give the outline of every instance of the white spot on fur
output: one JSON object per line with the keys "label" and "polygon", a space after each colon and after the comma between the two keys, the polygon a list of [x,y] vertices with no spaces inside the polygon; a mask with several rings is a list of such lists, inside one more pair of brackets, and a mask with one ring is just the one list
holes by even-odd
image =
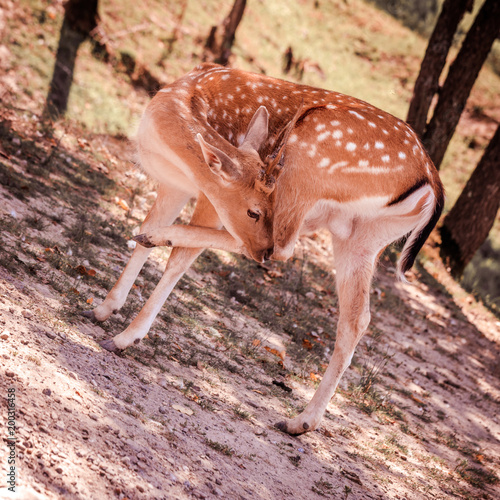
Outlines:
{"label": "white spot on fur", "polygon": [[329,174],[333,173],[336,169],[349,165],[347,161],[339,161],[331,166],[328,171]]}
{"label": "white spot on fur", "polygon": [[368,123],[370,127],[375,128],[376,128],[376,124],[372,122],[370,122]]}
{"label": "white spot on fur", "polygon": [[386,163],[390,161],[390,157],[389,155],[385,155],[383,156],[382,156],[381,160]]}
{"label": "white spot on fur", "polygon": [[376,141],[375,144],[375,148],[378,149],[383,149],[385,147],[384,143],[383,143],[380,141]]}
{"label": "white spot on fur", "polygon": [[323,123],[321,123],[316,126],[315,130],[319,132],[320,131],[324,130],[326,127],[327,126]]}
{"label": "white spot on fur", "polygon": [[348,142],[346,146],[346,148],[347,150],[352,152],[352,151],[356,150],[357,146],[356,144],[352,142]]}
{"label": "white spot on fur", "polygon": [[334,127],[336,127],[340,125],[340,122],[336,120],[332,121],[329,123]]}
{"label": "white spot on fur", "polygon": [[320,142],[324,141],[330,134],[330,133],[328,130],[317,136],[317,141]]}
{"label": "white spot on fur", "polygon": [[324,157],[326,158],[322,158],[322,159],[318,165],[318,168],[324,168],[330,165],[331,161],[330,158]]}
{"label": "white spot on fur", "polygon": [[332,132],[332,137],[336,139],[339,139],[343,137],[343,132],[340,130],[336,130]]}
{"label": "white spot on fur", "polygon": [[400,152],[399,151],[398,156],[400,159],[404,159],[406,158],[406,154],[404,152]]}
{"label": "white spot on fur", "polygon": [[317,148],[316,144],[312,144],[310,149],[307,153],[309,157],[313,158],[316,154]]}
{"label": "white spot on fur", "polygon": [[351,110],[349,110],[349,113],[358,118],[359,119],[364,120],[365,118],[365,117],[355,111]]}
{"label": "white spot on fur", "polygon": [[[375,167],[350,167],[343,170],[344,173],[361,173],[378,174],[393,173],[394,169],[390,167],[384,167],[379,166]],[[396,170],[400,170],[399,166]]]}
{"label": "white spot on fur", "polygon": [[288,144],[292,144],[296,142],[298,138],[297,134],[293,134],[289,137],[288,142]]}
{"label": "white spot on fur", "polygon": [[367,143],[362,147],[366,150],[369,150],[370,149],[370,145],[371,144]]}

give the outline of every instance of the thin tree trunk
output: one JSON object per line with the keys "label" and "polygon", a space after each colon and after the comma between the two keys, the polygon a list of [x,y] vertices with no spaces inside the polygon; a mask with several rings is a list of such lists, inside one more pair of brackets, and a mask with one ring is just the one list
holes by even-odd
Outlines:
{"label": "thin tree trunk", "polygon": [[[247,0],[235,0],[235,1],[229,14],[224,20],[220,26],[213,26],[211,30],[205,46],[213,55],[213,61],[219,64],[226,65],[228,64],[231,51],[235,38],[236,31],[242,19]],[[222,34],[219,32],[223,30]]]}
{"label": "thin tree trunk", "polygon": [[45,112],[52,118],[56,118],[66,112],[73,76],[77,52],[81,44],[97,26],[98,20],[97,6],[99,0],[69,0],[65,7],[65,14],[61,31],[52,80],[46,102]]}
{"label": "thin tree trunk", "polygon": [[454,206],[445,218],[440,231],[442,236],[441,253],[444,261],[449,263],[453,275],[459,277],[476,252],[486,239],[494,223],[500,204],[500,127],[499,125],[484,154]]}
{"label": "thin tree trunk", "polygon": [[452,43],[457,27],[466,11],[471,11],[475,0],[445,0],[440,14],[429,42],[414,89],[413,95],[408,112],[407,121],[421,138],[424,134],[429,109],[433,98],[439,88],[439,78],[446,62],[446,58]]}
{"label": "thin tree trunk", "polygon": [[441,90],[439,99],[430,122],[423,136],[423,142],[430,156],[437,168],[439,168],[474,83],[494,41],[500,32],[500,0],[486,0],[469,31],[455,60],[452,64],[445,82]]}

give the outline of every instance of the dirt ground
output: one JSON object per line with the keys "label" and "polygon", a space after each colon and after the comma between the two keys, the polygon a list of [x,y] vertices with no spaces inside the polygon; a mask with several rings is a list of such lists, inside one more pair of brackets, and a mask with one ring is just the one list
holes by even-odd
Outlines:
{"label": "dirt ground", "polygon": [[[86,135],[70,126],[48,131],[38,115],[10,106],[0,113],[0,385],[2,393],[2,436],[0,498],[143,499],[179,498],[280,499],[347,498],[351,499],[498,498],[500,457],[500,322],[449,278],[430,242],[408,285],[395,282],[393,251],[385,255],[373,284],[371,325],[318,431],[295,438],[274,429],[275,422],[298,413],[312,396],[331,353],[338,314],[328,239],[322,233],[303,241],[291,263],[264,266],[220,252],[206,252],[178,285],[144,342],[118,356],[103,350],[97,343],[123,330],[140,308],[160,276],[168,251],[158,249],[133,288],[126,308],[101,325],[79,315],[102,301],[131,253],[131,238],[154,198],[150,185],[130,162],[130,147],[124,139]],[[15,392],[15,437],[16,495],[9,495],[7,485],[7,395]],[[181,218],[187,221],[190,206]]]}

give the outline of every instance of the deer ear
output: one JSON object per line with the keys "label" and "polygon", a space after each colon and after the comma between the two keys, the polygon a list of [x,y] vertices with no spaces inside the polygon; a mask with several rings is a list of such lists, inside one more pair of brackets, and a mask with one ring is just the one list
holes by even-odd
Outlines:
{"label": "deer ear", "polygon": [[304,101],[302,100],[301,104],[298,108],[293,118],[282,130],[277,136],[281,138],[274,150],[266,159],[266,175],[272,175],[276,180],[282,172],[284,159],[284,152],[291,133],[300,117],[303,113]]}
{"label": "deer ear", "polygon": [[229,183],[233,182],[240,177],[237,166],[233,160],[222,151],[214,146],[209,144],[203,139],[202,135],[198,133],[197,136],[205,161],[213,173],[221,178],[224,182]]}
{"label": "deer ear", "polygon": [[250,148],[259,151],[259,150],[268,137],[268,132],[269,114],[265,106],[261,106],[255,113],[248,126],[245,138],[239,148]]}

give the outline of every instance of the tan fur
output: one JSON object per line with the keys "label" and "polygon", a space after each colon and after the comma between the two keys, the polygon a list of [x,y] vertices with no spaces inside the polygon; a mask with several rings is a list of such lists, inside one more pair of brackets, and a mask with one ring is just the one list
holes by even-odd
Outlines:
{"label": "tan fur", "polygon": [[[370,321],[369,292],[377,257],[388,244],[411,233],[402,255],[411,258],[434,223],[442,204],[442,187],[437,172],[414,132],[402,121],[362,101],[337,93],[205,63],[159,92],[145,111],[137,136],[140,161],[144,169],[159,182],[158,199],[143,225],[137,241],[146,246],[169,245],[174,247],[163,277],[145,306],[124,332],[103,344],[109,349],[123,349],[145,336],[158,312],[178,280],[205,246],[248,254],[259,262],[271,253],[274,260],[286,260],[292,255],[297,239],[302,234],[327,227],[332,235],[340,309],[337,338],[331,362],[313,399],[301,415],[278,426],[286,432],[297,434],[317,428],[337,385]],[[138,245],[119,280],[106,299],[93,313],[101,321],[121,307],[150,250]],[[189,196],[199,196],[190,226],[170,226]]]}

